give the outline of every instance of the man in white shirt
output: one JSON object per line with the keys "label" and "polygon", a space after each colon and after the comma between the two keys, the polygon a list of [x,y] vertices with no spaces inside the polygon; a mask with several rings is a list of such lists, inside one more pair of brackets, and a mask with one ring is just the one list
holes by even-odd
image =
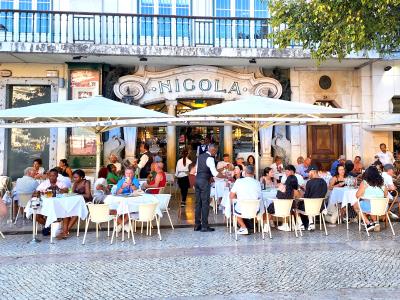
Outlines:
{"label": "man in white shirt", "polygon": [[223,161],[219,161],[217,164],[217,169],[219,172],[223,172],[225,170],[233,170],[233,164],[231,163],[229,154],[225,153],[223,156]]}
{"label": "man in white shirt", "polygon": [[58,179],[58,173],[57,169],[51,169],[48,173],[48,179],[41,183],[36,189],[36,191],[43,193],[45,193],[47,189],[54,189],[62,193],[64,193],[68,192],[68,189],[66,185],[62,181]]}
{"label": "man in white shirt", "polygon": [[386,144],[382,143],[381,142],[380,147],[381,152],[379,152],[375,155],[378,156],[379,160],[382,164],[383,166],[387,164],[392,164],[394,163],[394,159],[393,154],[389,151],[387,149]]}
{"label": "man in white shirt", "polygon": [[285,183],[288,176],[292,175],[296,176],[299,186],[304,188],[305,184],[305,182],[303,178],[300,174],[294,173],[296,172],[296,168],[292,165],[287,165],[285,168],[285,172],[281,179],[281,183],[283,184]]}
{"label": "man in white shirt", "polygon": [[[240,214],[240,202],[235,201],[257,200],[261,201],[260,200],[262,196],[261,193],[261,185],[259,181],[254,178],[254,166],[249,165],[245,167],[245,177],[240,179],[236,180],[231,190],[230,194],[230,198],[233,203],[234,201],[234,209],[237,214]],[[248,235],[248,230],[242,218],[238,217],[237,221],[240,227],[238,234]]]}
{"label": "man in white shirt", "polygon": [[14,212],[18,211],[17,210],[17,204],[19,199],[18,197],[19,193],[27,193],[31,194],[35,191],[39,184],[37,180],[33,179],[37,173],[37,172],[33,167],[29,167],[24,170],[24,176],[20,178],[17,179],[14,191]]}
{"label": "man in white shirt", "polygon": [[149,150],[150,146],[146,143],[142,143],[139,148],[140,154],[140,159],[138,165],[140,178],[147,178],[151,171],[151,164],[153,163],[153,159],[151,154]]}
{"label": "man in white shirt", "polygon": [[[390,199],[393,199],[393,195],[395,195],[397,189],[393,182],[394,170],[394,166],[391,164],[388,164],[384,165],[384,172],[382,172],[382,176],[384,180],[384,184],[389,192],[388,195]],[[400,218],[394,213],[389,210],[389,212],[388,212],[392,219],[398,220],[396,219]]]}

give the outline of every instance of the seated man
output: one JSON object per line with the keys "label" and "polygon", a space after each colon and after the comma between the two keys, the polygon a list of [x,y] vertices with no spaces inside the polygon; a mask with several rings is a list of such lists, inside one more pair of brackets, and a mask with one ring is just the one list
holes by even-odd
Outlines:
{"label": "seated man", "polygon": [[[394,197],[396,194],[397,189],[393,182],[394,172],[394,166],[391,164],[388,164],[384,165],[384,172],[382,172],[382,176],[384,181],[384,185],[385,185],[388,191],[388,195],[390,199],[393,199],[393,195]],[[388,212],[392,219],[398,219],[399,217],[395,214],[392,212],[390,211]]]}
{"label": "seated man", "polygon": [[[245,167],[245,177],[236,180],[231,190],[230,194],[230,198],[233,203],[234,201],[234,209],[237,214],[240,214],[240,205],[235,201],[248,200],[260,200],[262,196],[261,193],[261,185],[259,181],[254,178],[254,166],[249,165]],[[237,221],[240,227],[238,234],[244,235],[248,234],[248,229],[245,224],[242,218],[238,217]]]}
{"label": "seated man", "polygon": [[140,184],[137,178],[134,178],[134,170],[131,168],[127,168],[126,167],[124,175],[126,175],[118,181],[116,189],[116,193],[117,195],[124,194],[131,194],[132,192],[140,188]]}
{"label": "seated man", "polygon": [[[306,185],[304,194],[304,198],[325,198],[328,190],[327,184],[325,180],[319,177],[318,170],[317,166],[311,165],[307,171],[309,175],[309,179]],[[306,229],[311,230],[315,230],[315,224],[309,222],[309,218],[307,216],[300,214],[300,217],[303,224],[299,224],[302,230]],[[298,208],[304,211],[304,201],[298,203]],[[321,210],[325,207],[324,202],[321,209]]]}
{"label": "seated man", "polygon": [[20,178],[17,179],[15,187],[15,195],[14,212],[17,212],[17,208],[18,196],[19,193],[26,193],[31,194],[35,191],[39,184],[34,178],[37,173],[35,169],[33,167],[29,167],[24,170],[24,176]]}
{"label": "seated man", "polygon": [[285,168],[285,172],[281,179],[281,183],[284,184],[288,176],[292,175],[296,176],[298,183],[298,185],[302,188],[304,188],[305,181],[301,175],[296,173],[296,168],[292,165],[287,165]]}
{"label": "seated man", "polygon": [[150,189],[148,192],[151,194],[159,194],[161,188],[164,188],[166,185],[166,175],[163,169],[163,163],[159,162],[160,163],[156,163],[155,170],[156,174],[153,178],[149,183],[144,183],[143,185],[143,189]]}
{"label": "seated man", "polygon": [[[57,169],[51,169],[48,173],[48,179],[41,183],[37,188],[33,195],[34,196],[40,197],[40,194],[43,194],[49,189],[53,191],[53,193],[59,192],[60,193],[65,193],[69,192],[67,187],[62,181],[58,180],[58,173]],[[46,221],[46,217],[42,215],[38,214],[36,219],[39,224],[45,225]],[[43,228],[42,233],[45,236],[50,234],[50,228]]]}

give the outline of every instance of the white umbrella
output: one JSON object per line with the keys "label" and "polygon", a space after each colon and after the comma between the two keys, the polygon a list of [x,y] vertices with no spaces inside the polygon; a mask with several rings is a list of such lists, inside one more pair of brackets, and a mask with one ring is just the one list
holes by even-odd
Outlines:
{"label": "white umbrella", "polygon": [[101,134],[110,129],[127,123],[136,125],[150,123],[164,122],[173,117],[156,111],[146,109],[138,106],[130,105],[108,99],[101,96],[95,96],[93,97],[68,101],[34,105],[18,108],[0,110],[0,119],[10,123],[1,124],[0,127],[7,128],[13,128],[17,127],[24,128],[43,128],[66,127],[86,127],[96,133],[96,175],[100,167],[101,141]]}
{"label": "white umbrella", "polygon": [[391,115],[386,115],[373,119],[371,123],[370,124],[370,128],[371,130],[384,131],[391,131],[398,130],[400,126],[400,114],[389,114]]}
{"label": "white umbrella", "polygon": [[[256,164],[255,166],[257,179],[258,177],[258,155],[258,133],[260,129],[276,125],[285,125],[323,123],[333,124],[336,123],[355,122],[350,119],[344,120],[338,118],[347,115],[356,114],[346,110],[334,108],[275,99],[271,98],[256,96],[244,96],[235,101],[227,101],[223,103],[188,112],[182,115],[188,117],[192,116],[203,117],[203,120],[219,120],[223,122],[251,130],[253,134],[253,140],[255,147]],[[201,121],[200,118],[192,118],[191,121]]]}

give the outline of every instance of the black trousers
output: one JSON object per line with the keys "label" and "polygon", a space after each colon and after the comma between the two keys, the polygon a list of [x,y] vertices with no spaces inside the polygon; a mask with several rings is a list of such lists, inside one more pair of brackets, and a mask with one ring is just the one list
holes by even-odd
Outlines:
{"label": "black trousers", "polygon": [[178,183],[181,193],[182,198],[182,202],[185,203],[187,198],[188,190],[190,185],[189,181],[189,177],[187,176],[179,178],[178,179]]}
{"label": "black trousers", "polygon": [[210,185],[209,180],[196,178],[195,189],[196,200],[195,207],[195,225],[201,225],[203,229],[208,227],[208,220],[210,200]]}

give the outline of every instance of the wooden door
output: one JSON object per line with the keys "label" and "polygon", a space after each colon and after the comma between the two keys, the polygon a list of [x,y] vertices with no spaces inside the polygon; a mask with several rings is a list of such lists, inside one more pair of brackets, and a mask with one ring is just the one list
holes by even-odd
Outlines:
{"label": "wooden door", "polygon": [[308,154],[312,159],[321,163],[325,170],[329,170],[332,163],[335,160],[343,153],[343,146],[342,125],[315,125],[307,127],[307,144]]}

